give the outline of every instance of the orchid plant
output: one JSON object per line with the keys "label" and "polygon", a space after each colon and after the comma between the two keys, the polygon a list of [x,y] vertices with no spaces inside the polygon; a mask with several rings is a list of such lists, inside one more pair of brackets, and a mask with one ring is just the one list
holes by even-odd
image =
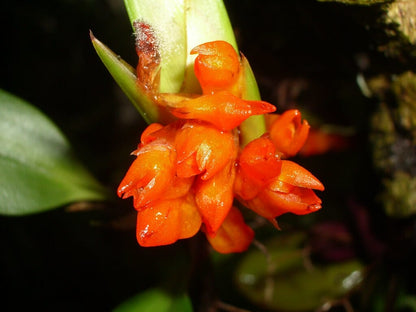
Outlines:
{"label": "orchid plant", "polygon": [[203,231],[212,247],[220,253],[242,252],[247,249],[254,237],[254,232],[246,223],[238,206],[245,206],[266,219],[278,228],[276,217],[286,213],[307,214],[321,209],[321,201],[313,190],[324,190],[322,183],[306,169],[288,159],[298,153],[308,137],[309,125],[297,109],[287,111],[280,115],[274,113],[277,107],[261,100],[254,77],[247,60],[239,51],[222,1],[189,1],[185,2],[126,0],[126,5],[134,31],[138,64],[135,71],[92,35],[92,41],[98,54],[110,72],[138,109],[149,125],[143,132],[136,150],[131,153],[136,157],[118,189],[118,195],[123,198],[133,197],[133,205],[137,212],[137,241],[142,246],[156,246],[172,244],[178,240],[194,236],[199,230]]}

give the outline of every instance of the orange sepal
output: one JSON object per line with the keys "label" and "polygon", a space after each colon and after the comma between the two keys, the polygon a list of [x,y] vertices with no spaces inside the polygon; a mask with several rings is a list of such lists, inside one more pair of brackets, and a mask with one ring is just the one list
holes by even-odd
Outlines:
{"label": "orange sepal", "polygon": [[259,192],[263,190],[265,184],[260,181],[251,178],[244,174],[241,170],[241,168],[238,168],[236,174],[234,185],[234,189],[235,195],[237,195],[240,199],[247,200],[253,199],[253,198],[257,196]]}
{"label": "orange sepal", "polygon": [[321,191],[325,190],[323,184],[314,176],[307,170],[294,162],[287,160],[282,160],[281,172],[277,179],[286,183],[299,187],[319,190]]}
{"label": "orange sepal", "polygon": [[263,192],[261,196],[263,201],[264,201],[270,206],[275,207],[275,217],[288,212],[293,213],[298,215],[302,215],[311,213],[321,209],[321,199],[315,194],[313,190],[299,187],[294,187],[289,193],[275,192],[267,189]]}
{"label": "orange sepal", "polygon": [[195,183],[195,199],[199,211],[201,215],[207,231],[210,234],[215,233],[221,225],[228,213],[233,203],[233,187],[235,176],[235,169],[233,161],[227,165],[219,172],[208,180],[197,179]]}
{"label": "orange sepal", "polygon": [[228,90],[238,96],[238,83],[241,70],[240,69],[240,61],[237,53],[231,45],[224,41],[214,41],[202,44],[192,49],[190,54],[198,54],[194,63],[194,72],[202,88],[203,94],[211,94],[220,91]]}
{"label": "orange sepal", "polygon": [[201,174],[201,179],[205,180],[210,178],[222,169],[228,163],[236,157],[237,147],[233,135],[229,132],[223,132],[209,124],[194,122],[187,122],[177,133],[175,143],[177,154],[177,175],[180,177],[188,177]]}
{"label": "orange sepal", "polygon": [[275,153],[276,149],[272,141],[268,137],[264,136],[252,141],[244,147],[239,158],[239,166],[241,167],[241,171],[249,177],[264,182],[266,182],[274,177],[279,175],[281,170],[281,160]]}
{"label": "orange sepal", "polygon": [[201,218],[195,204],[193,197],[190,195],[172,200],[163,200],[158,202],[144,210],[138,212],[137,221],[136,235],[138,243],[144,247],[148,247],[166,245],[174,243],[179,239],[185,239],[193,236],[199,231],[201,224]]}
{"label": "orange sepal", "polygon": [[293,187],[293,189],[288,193],[279,192],[268,189],[263,190],[258,196],[251,200],[244,202],[246,206],[258,214],[268,219],[273,219],[285,213],[293,213],[299,215],[311,213],[320,209],[322,202],[311,189],[297,187]]}
{"label": "orange sepal", "polygon": [[173,176],[170,185],[163,194],[163,199],[173,199],[185,196],[190,190],[192,186],[194,181],[194,177],[184,178],[179,177],[177,176]]}
{"label": "orange sepal", "polygon": [[243,148],[238,160],[238,168],[234,188],[236,194],[243,200],[248,200],[254,198],[266,186],[267,182],[280,174],[281,168],[281,160],[275,153],[275,148],[273,143],[266,135],[252,141]]}
{"label": "orange sepal", "polygon": [[306,120],[301,121],[301,114],[299,110],[293,109],[285,112],[276,119],[273,123],[269,130],[271,139],[275,145],[278,152],[282,153],[282,156],[287,157],[294,156],[301,149],[305,142],[308,136],[310,126]]}
{"label": "orange sepal", "polygon": [[134,197],[134,206],[138,211],[145,205],[153,201],[158,200],[160,196],[164,193],[169,186],[174,176],[176,154],[170,145],[159,140],[155,140],[149,144],[142,147],[136,152],[137,157],[132,164],[120,184],[117,191],[119,197],[126,198],[132,196]]}
{"label": "orange sepal", "polygon": [[[259,115],[272,112],[276,109],[272,104],[262,101],[247,101],[235,96],[228,92],[220,92],[210,95],[204,95],[199,97],[182,100],[184,101],[170,102],[166,101],[166,105],[173,115],[179,118],[186,119],[197,119],[209,122],[224,131],[229,131],[240,125],[244,120],[253,115]],[[160,99],[164,99],[162,95]]]}
{"label": "orange sepal", "polygon": [[158,137],[153,134],[164,127],[162,125],[158,123],[152,123],[142,132],[141,137],[141,144],[145,145],[157,139]]}
{"label": "orange sepal", "polygon": [[240,211],[236,208],[232,207],[229,212],[223,223],[214,236],[208,234],[206,235],[207,239],[212,246],[217,252],[225,254],[229,253],[240,252],[247,250],[252,241],[254,237],[254,231],[245,223],[242,215]]}

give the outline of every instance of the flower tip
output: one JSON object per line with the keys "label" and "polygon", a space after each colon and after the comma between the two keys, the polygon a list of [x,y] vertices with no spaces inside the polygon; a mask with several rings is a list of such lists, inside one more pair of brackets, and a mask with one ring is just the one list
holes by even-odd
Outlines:
{"label": "flower tip", "polygon": [[320,203],[314,203],[316,204],[312,204],[308,205],[307,210],[309,210],[311,212],[317,211],[321,209],[322,207]]}
{"label": "flower tip", "polygon": [[254,101],[254,102],[256,105],[253,110],[253,113],[256,115],[271,113],[275,112],[276,111],[276,107],[273,105],[267,102],[263,101]]}
{"label": "flower tip", "polygon": [[268,219],[268,220],[276,229],[280,231],[282,230],[279,225],[276,219],[274,218],[270,218],[272,219]]}
{"label": "flower tip", "polygon": [[96,39],[91,29],[89,31],[90,40],[93,41]]}
{"label": "flower tip", "polygon": [[122,198],[123,199],[128,197],[126,193],[127,191],[128,185],[122,184],[121,183],[117,190],[117,193],[118,197]]}
{"label": "flower tip", "polygon": [[295,186],[322,191],[324,190],[323,184],[313,175],[307,170],[293,161],[286,160],[282,160],[281,174],[278,179],[283,182],[291,184]]}
{"label": "flower tip", "polygon": [[226,54],[225,53],[225,52],[234,51],[232,54],[236,52],[235,51],[234,49],[231,44],[225,41],[219,40],[215,41],[207,42],[194,47],[190,52],[190,54],[212,55]]}

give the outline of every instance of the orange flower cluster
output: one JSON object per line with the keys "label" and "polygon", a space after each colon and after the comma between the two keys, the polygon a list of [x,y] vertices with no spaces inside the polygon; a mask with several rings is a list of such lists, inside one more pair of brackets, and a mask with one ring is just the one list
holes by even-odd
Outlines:
{"label": "orange flower cluster", "polygon": [[180,239],[192,237],[201,229],[214,249],[222,253],[240,252],[246,250],[254,237],[254,232],[245,222],[240,211],[234,205],[234,199],[273,222],[277,216],[287,212],[306,214],[320,209],[321,201],[312,190],[324,190],[323,185],[308,171],[295,163],[284,159],[297,154],[308,136],[309,126],[306,121],[301,122],[300,112],[296,110],[288,111],[281,115],[268,115],[268,133],[248,144],[243,148],[239,147],[238,126],[251,115],[267,114],[276,111],[274,106],[264,101],[249,101],[241,99],[242,67],[239,57],[231,45],[221,40],[203,44],[190,51],[196,55],[194,70],[202,89],[202,95],[156,94],[157,103],[168,109],[177,119],[166,126],[156,123],[149,125],[142,135],[137,150],[133,152],[136,158],[118,188],[118,195],[123,198],[133,196],[137,217],[137,240],[141,246],[155,246],[171,244]]}

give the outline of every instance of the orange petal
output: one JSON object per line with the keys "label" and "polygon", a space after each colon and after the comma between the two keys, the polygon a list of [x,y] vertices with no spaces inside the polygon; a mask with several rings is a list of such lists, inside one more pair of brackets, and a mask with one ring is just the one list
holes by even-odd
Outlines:
{"label": "orange petal", "polygon": [[275,192],[288,193],[292,191],[295,186],[288,183],[282,181],[277,178],[267,185],[267,187],[268,189]]}
{"label": "orange petal", "polygon": [[215,92],[227,90],[231,92],[235,90],[234,92],[238,92],[238,84],[240,72],[240,62],[238,54],[230,44],[224,41],[215,41],[202,44],[192,49],[190,54],[198,54],[195,60],[194,67],[195,74],[200,84],[204,94],[211,94]]}
{"label": "orange petal", "polygon": [[241,168],[238,168],[236,174],[234,185],[234,189],[235,195],[237,195],[240,199],[244,200],[248,200],[252,199],[258,195],[258,193],[264,189],[265,185],[263,182],[249,177],[242,172]]}
{"label": "orange petal", "polygon": [[190,195],[177,199],[160,201],[144,210],[138,212],[136,234],[137,240],[140,245],[146,247],[166,245],[174,243],[179,239],[189,238],[195,235],[198,231],[201,225],[201,218],[197,210],[193,197]]}
{"label": "orange petal", "polygon": [[251,200],[244,202],[246,206],[258,214],[268,219],[273,219],[285,213],[292,213],[300,215],[311,213],[320,209],[321,207],[321,201],[311,189],[295,187],[288,193],[276,192],[266,189],[259,194],[258,196]]}
{"label": "orange petal", "polygon": [[281,160],[275,153],[275,148],[273,142],[266,136],[264,136],[254,140],[245,146],[240,155],[238,161],[238,168],[234,188],[237,195],[244,200],[249,200],[255,197],[265,187],[268,182],[280,174],[281,166]]}
{"label": "orange petal", "polygon": [[279,175],[281,168],[281,160],[275,153],[275,147],[272,141],[267,137],[263,136],[250,142],[250,143],[245,146],[240,155],[239,160],[239,165],[244,174],[254,179],[265,182]]}
{"label": "orange petal", "polygon": [[279,180],[295,186],[323,191],[324,187],[322,183],[314,176],[307,170],[301,166],[291,161],[287,160],[283,160],[282,163],[280,176],[279,174],[278,179]]}
{"label": "orange petal", "polygon": [[223,132],[208,124],[193,122],[188,122],[178,131],[175,142],[175,146],[177,151],[177,174],[181,177],[188,177],[203,173],[201,177],[204,180],[208,179],[214,175],[223,168],[228,163],[236,157],[237,147],[233,135],[229,132]]}
{"label": "orange petal", "polygon": [[292,191],[288,193],[274,192],[269,190],[265,190],[261,197],[268,205],[274,207],[275,217],[280,215],[284,213],[290,212],[298,215],[302,215],[311,213],[321,209],[321,204],[322,202],[311,189],[307,189],[298,187],[295,187]]}
{"label": "orange petal", "polygon": [[176,154],[170,145],[160,141],[156,140],[139,149],[137,153],[137,157],[132,164],[118,188],[118,196],[124,198],[134,196],[134,208],[140,209],[147,204],[158,199],[166,190],[169,186],[174,176]]}
{"label": "orange petal", "polygon": [[218,230],[214,236],[208,234],[206,235],[208,240],[214,249],[219,252],[224,254],[229,253],[238,252],[242,252],[248,249],[249,246],[254,237],[254,231],[250,227],[245,224],[243,217],[240,211],[236,208],[232,207],[229,212],[222,225]]}
{"label": "orange petal", "polygon": [[303,146],[307,138],[309,130],[309,125],[305,119],[301,124],[301,113],[297,110],[288,110],[281,115],[275,120],[270,129],[270,136],[278,151],[282,153],[286,157],[294,156]]}
{"label": "orange petal", "polygon": [[164,126],[158,123],[153,123],[148,126],[143,132],[141,136],[141,142],[138,146],[138,149],[132,152],[131,155],[139,155],[141,148],[158,139],[158,144],[163,144],[170,145],[173,149],[173,145],[177,130],[183,125],[183,121],[176,121],[171,123],[166,126]]}
{"label": "orange petal", "polygon": [[152,123],[142,132],[141,139],[141,143],[143,144],[147,144],[157,139],[157,136],[153,135],[154,133],[163,128],[163,125],[162,125],[158,123]]}
{"label": "orange petal", "polygon": [[163,195],[163,199],[173,199],[177,198],[182,197],[189,193],[194,181],[194,177],[185,178],[177,177],[179,176],[174,176],[171,181],[170,185],[164,193]]}
{"label": "orange petal", "polygon": [[184,119],[197,119],[209,122],[224,131],[229,131],[241,124],[244,120],[253,115],[258,115],[272,112],[276,109],[273,105],[263,101],[245,101],[227,92],[220,92],[210,95],[206,95],[176,103],[168,103],[168,107],[174,116]]}
{"label": "orange petal", "polygon": [[234,163],[230,163],[214,176],[207,180],[198,179],[195,184],[195,199],[200,213],[207,230],[211,234],[216,232],[221,225],[228,213],[233,203],[233,187],[235,176],[235,170]]}

